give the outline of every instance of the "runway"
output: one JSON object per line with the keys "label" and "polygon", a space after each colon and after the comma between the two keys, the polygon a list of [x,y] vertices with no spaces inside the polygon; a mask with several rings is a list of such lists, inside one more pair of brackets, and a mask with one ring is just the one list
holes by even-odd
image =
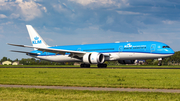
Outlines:
{"label": "runway", "polygon": [[60,68],[73,69],[180,69],[180,67],[113,67],[101,68],[93,67],[87,68],[73,67],[28,67],[24,66],[26,67],[20,66],[22,67],[0,67],[1,68]]}
{"label": "runway", "polygon": [[0,87],[11,88],[30,88],[45,89],[57,89],[72,90],[81,90],[96,91],[113,91],[128,92],[156,92],[171,93],[180,93],[180,90],[168,89],[146,89],[130,88],[107,88],[91,87],[74,87],[58,86],[41,86],[25,85],[0,85]]}

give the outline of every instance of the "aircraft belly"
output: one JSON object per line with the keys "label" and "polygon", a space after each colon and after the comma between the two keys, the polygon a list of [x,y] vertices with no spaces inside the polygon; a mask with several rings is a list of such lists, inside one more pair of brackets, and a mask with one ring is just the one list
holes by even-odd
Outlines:
{"label": "aircraft belly", "polygon": [[172,54],[159,54],[145,53],[129,53],[121,52],[119,56],[120,61],[121,60],[134,59],[151,59],[160,58],[164,58],[169,56]]}
{"label": "aircraft belly", "polygon": [[[129,60],[144,59],[151,59],[160,58],[164,58],[169,56],[172,54],[160,54],[144,53],[130,53],[126,52],[126,53],[124,52],[120,52],[122,53],[110,53],[110,55],[108,58],[107,56],[105,60],[109,61],[110,60]],[[37,58],[50,61],[61,62],[82,62],[80,59],[72,58],[67,55],[58,55],[54,56],[39,56],[35,57]]]}
{"label": "aircraft belly", "polygon": [[119,53],[110,53],[110,56],[105,60],[109,60],[108,61],[110,60],[113,61],[114,60],[118,60],[119,58]]}

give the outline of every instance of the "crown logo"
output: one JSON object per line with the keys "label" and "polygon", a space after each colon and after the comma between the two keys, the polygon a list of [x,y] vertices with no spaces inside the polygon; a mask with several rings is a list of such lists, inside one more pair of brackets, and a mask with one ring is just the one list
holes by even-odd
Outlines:
{"label": "crown logo", "polygon": [[35,38],[34,36],[34,41],[32,41],[32,44],[41,44],[43,42],[39,39],[40,38],[36,36]]}
{"label": "crown logo", "polygon": [[130,43],[124,46],[125,47],[132,47],[132,45]]}
{"label": "crown logo", "polygon": [[36,37],[33,38],[36,40],[38,40],[40,38],[36,36]]}

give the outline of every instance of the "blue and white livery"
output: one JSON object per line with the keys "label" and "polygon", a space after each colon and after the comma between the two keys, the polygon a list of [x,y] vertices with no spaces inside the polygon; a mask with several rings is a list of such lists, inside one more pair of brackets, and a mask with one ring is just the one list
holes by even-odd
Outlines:
{"label": "blue and white livery", "polygon": [[[107,65],[103,63],[106,61],[117,61],[122,64],[133,64],[135,60],[148,59],[157,59],[160,61],[164,58],[174,55],[174,51],[167,45],[163,43],[154,41],[149,41],[129,42],[110,43],[96,44],[75,45],[61,46],[48,46],[38,33],[37,33],[31,25],[26,25],[26,26],[28,30],[31,41],[33,46],[11,44],[8,45],[10,45],[22,47],[34,48],[34,51],[28,52],[21,51],[17,51],[11,50],[14,52],[26,53],[28,55],[36,58],[50,61],[61,62],[82,62],[81,67],[90,67],[90,64],[97,64],[99,68],[100,67],[107,67]],[[157,64],[161,66],[161,63]]]}

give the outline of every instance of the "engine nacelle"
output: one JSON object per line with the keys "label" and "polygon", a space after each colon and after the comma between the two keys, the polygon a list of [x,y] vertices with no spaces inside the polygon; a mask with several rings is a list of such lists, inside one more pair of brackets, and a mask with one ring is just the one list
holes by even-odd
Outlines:
{"label": "engine nacelle", "polygon": [[135,62],[135,60],[119,60],[118,62],[121,64],[134,64]]}
{"label": "engine nacelle", "polygon": [[105,59],[104,55],[100,53],[86,53],[83,57],[83,62],[87,64],[100,64],[104,63]]}

